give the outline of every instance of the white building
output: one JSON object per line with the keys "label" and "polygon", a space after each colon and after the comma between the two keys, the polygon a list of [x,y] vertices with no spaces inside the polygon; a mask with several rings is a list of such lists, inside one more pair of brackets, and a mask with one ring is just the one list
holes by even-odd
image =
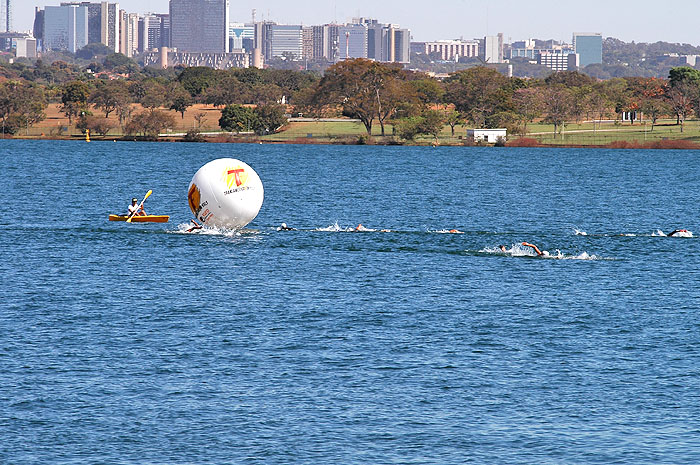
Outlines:
{"label": "white building", "polygon": [[580,62],[580,56],[575,53],[552,50],[550,51],[541,51],[538,56],[538,64],[542,65],[550,69],[558,72],[561,71],[574,71],[578,69]]}
{"label": "white building", "polygon": [[16,41],[16,57],[35,58],[37,57],[37,40],[34,38],[17,38]]}
{"label": "white building", "polygon": [[504,63],[504,48],[503,35],[504,34],[500,33],[496,36],[488,36],[484,38],[484,52],[483,59],[488,63]]}
{"label": "white building", "polygon": [[456,61],[460,58],[465,57],[477,57],[479,49],[479,42],[475,40],[470,41],[464,40],[437,40],[439,41],[424,42],[413,49],[427,55],[432,55],[437,54],[442,60],[449,61]]}
{"label": "white building", "polygon": [[128,13],[124,10],[120,10],[120,30],[119,34],[120,40],[120,48],[119,52],[128,57],[132,57],[138,52],[139,44],[139,19],[137,14],[132,13]]}
{"label": "white building", "polygon": [[506,141],[507,135],[507,129],[467,129],[467,138],[475,142],[479,142],[496,143],[500,140]]}

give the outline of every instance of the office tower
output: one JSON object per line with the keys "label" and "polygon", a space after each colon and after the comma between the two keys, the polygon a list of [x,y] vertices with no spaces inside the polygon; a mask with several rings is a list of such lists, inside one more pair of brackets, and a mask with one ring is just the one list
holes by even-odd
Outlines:
{"label": "office tower", "polygon": [[66,50],[74,53],[88,44],[88,11],[85,6],[73,5],[63,5],[61,6],[46,6],[44,12],[44,29],[43,33],[45,50]]}
{"label": "office tower", "polygon": [[45,11],[40,9],[39,7],[35,7],[35,18],[33,26],[33,35],[38,41],[37,47],[41,48],[43,43],[44,23],[44,17]]}
{"label": "office tower", "polygon": [[339,53],[338,46],[339,48],[338,24],[325,24],[327,25],[313,26],[312,29],[312,57],[315,59],[324,59],[328,61],[334,62],[338,60]]}
{"label": "office tower", "polygon": [[452,61],[467,57],[478,57],[479,42],[475,40],[463,40],[441,40],[426,42],[415,42],[411,44],[416,53],[422,53],[445,61],[449,60]]}
{"label": "office tower", "polygon": [[138,37],[139,51],[143,52],[151,50],[156,50],[162,47],[171,47],[171,26],[170,15],[166,14],[148,14],[139,19],[138,32]]}
{"label": "office tower", "polygon": [[573,44],[575,53],[579,55],[580,66],[585,67],[591,64],[602,64],[602,33],[573,33]]}
{"label": "office tower", "polygon": [[120,10],[120,31],[119,35],[120,39],[120,53],[121,53],[128,57],[133,57],[139,50],[139,19],[137,14],[132,13],[128,13],[124,10]]}
{"label": "office tower", "polygon": [[254,47],[255,29],[253,25],[241,23],[231,23],[229,29],[230,38],[229,39],[230,46],[229,47],[230,50],[239,50],[243,49],[247,51],[252,51]]}
{"label": "office tower", "polygon": [[[379,23],[377,20],[368,18],[353,18],[353,25],[363,25],[366,29],[366,40],[367,46],[366,57],[378,61],[385,62],[410,63],[410,31],[407,29],[401,29],[398,25]],[[343,39],[342,34],[340,37],[340,49],[342,53]],[[349,57],[354,57],[351,53]]]}
{"label": "office tower", "polygon": [[342,60],[350,58],[367,58],[368,50],[368,29],[366,24],[346,24],[338,27],[339,53],[339,59]]}
{"label": "office tower", "polygon": [[500,33],[496,36],[488,36],[484,38],[484,42],[483,59],[488,63],[503,63],[504,55],[503,35],[504,34]]}
{"label": "office tower", "polygon": [[389,29],[389,45],[392,47],[393,55],[389,57],[388,62],[403,63],[410,63],[410,31],[406,29],[395,28],[393,27]]}
{"label": "office tower", "polygon": [[16,39],[16,57],[35,58],[37,57],[37,41],[35,38],[31,38],[20,38]]}
{"label": "office tower", "polygon": [[204,53],[227,53],[229,49],[229,0],[170,0],[171,46],[181,51]]}
{"label": "office tower", "polygon": [[264,43],[263,52],[265,60],[286,57],[293,59],[301,59],[303,55],[303,27],[300,25],[280,25],[272,23],[265,23],[264,32]]}
{"label": "office tower", "polygon": [[4,8],[5,30],[7,32],[11,32],[12,28],[11,20],[12,18],[12,10],[11,1],[9,0],[4,0],[3,3]]}
{"label": "office tower", "polygon": [[101,43],[107,46],[113,51],[118,52],[120,43],[119,32],[119,3],[98,2],[62,2],[61,6],[79,6],[87,8],[88,18],[88,43]]}
{"label": "office tower", "polygon": [[306,60],[313,59],[313,27],[303,27],[302,32],[302,57]]}

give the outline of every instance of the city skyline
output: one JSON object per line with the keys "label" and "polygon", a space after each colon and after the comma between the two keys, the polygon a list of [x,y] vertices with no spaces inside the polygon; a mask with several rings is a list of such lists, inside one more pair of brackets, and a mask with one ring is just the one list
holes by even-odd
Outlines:
{"label": "city skyline", "polygon": [[[684,6],[684,14],[664,23],[658,22],[658,6],[649,0],[639,0],[632,9],[627,2],[613,3],[600,0],[588,0],[586,10],[570,6],[551,7],[551,1],[533,0],[527,4],[508,0],[497,0],[484,7],[484,3],[470,0],[439,0],[428,3],[415,1],[403,2],[388,0],[380,3],[367,0],[357,0],[351,5],[336,1],[330,2],[313,1],[301,4],[278,0],[259,1],[241,0],[230,7],[230,22],[250,22],[253,7],[257,10],[257,20],[270,20],[285,24],[322,24],[336,21],[345,22],[356,16],[375,18],[383,22],[397,23],[411,30],[414,41],[481,37],[503,32],[506,42],[531,38],[571,41],[573,32],[602,32],[603,37],[613,37],[629,42],[653,42],[660,41],[700,45],[700,38],[693,20],[700,15],[700,4]],[[52,0],[35,2],[13,2],[13,28],[20,31],[31,30],[35,6],[43,7],[57,5],[66,0]],[[142,14],[147,12],[168,13],[169,0],[120,0],[120,7],[130,12]]]}

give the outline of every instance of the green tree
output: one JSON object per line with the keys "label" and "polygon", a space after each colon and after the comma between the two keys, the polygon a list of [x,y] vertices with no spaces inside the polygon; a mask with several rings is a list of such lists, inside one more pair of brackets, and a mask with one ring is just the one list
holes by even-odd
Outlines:
{"label": "green tree", "polygon": [[423,121],[421,125],[421,131],[426,134],[432,135],[434,137],[434,141],[437,146],[439,135],[443,128],[446,120],[444,113],[442,111],[434,110],[426,110],[423,115]]}
{"label": "green tree", "polygon": [[511,81],[494,69],[478,66],[453,74],[445,80],[447,90],[445,99],[449,102],[454,104],[456,109],[465,115],[478,127],[485,127],[487,118],[494,113],[512,110],[512,99],[513,87]]}
{"label": "green tree", "polygon": [[101,43],[91,43],[76,52],[76,57],[86,60],[90,60],[98,56],[105,56],[114,52],[107,46]]}
{"label": "green tree", "polygon": [[382,134],[384,134],[383,120],[395,112],[400,100],[396,98],[398,86],[395,84],[400,72],[399,68],[360,58],[339,62],[328,69],[318,85],[314,101],[318,106],[339,106],[343,108],[344,113],[359,119],[365,127],[366,131],[370,136],[374,120],[381,116]]}
{"label": "green tree", "polygon": [[554,137],[562,131],[563,126],[570,115],[573,102],[573,97],[571,91],[562,84],[558,84],[546,88],[543,94],[543,100],[545,115],[545,121],[554,125]]}
{"label": "green tree", "polygon": [[544,107],[543,102],[543,97],[541,89],[534,87],[526,88],[518,89],[514,92],[513,99],[514,106],[521,123],[520,133],[523,135],[527,134],[527,125],[542,115]]}
{"label": "green tree", "polygon": [[31,85],[31,84],[19,81],[7,81],[0,85],[0,118],[2,118],[3,129],[3,133],[14,133],[24,127],[28,127],[46,118],[44,111],[47,106],[45,95],[41,87]]}
{"label": "green tree", "polygon": [[285,111],[283,105],[272,104],[255,107],[255,113],[257,117],[255,129],[256,134],[261,135],[277,132],[276,131],[287,123],[287,119],[285,116]]}
{"label": "green tree", "polygon": [[453,110],[448,110],[445,115],[445,122],[449,125],[451,129],[451,134],[453,138],[455,135],[455,126],[464,122],[464,116],[460,112]]}
{"label": "green tree", "polygon": [[112,70],[119,67],[127,67],[136,63],[122,53],[113,53],[106,56],[103,62],[103,64],[107,69]]}
{"label": "green tree", "polygon": [[112,122],[106,118],[97,117],[90,115],[81,115],[76,122],[76,128],[81,130],[84,135],[88,129],[92,134],[98,134],[104,137],[114,126]]}
{"label": "green tree", "polygon": [[152,112],[159,108],[164,106],[168,103],[169,97],[164,86],[157,81],[149,79],[141,83],[143,91],[139,101],[143,107],[148,109]]}
{"label": "green tree", "polygon": [[219,121],[219,124],[222,129],[226,131],[238,132],[248,132],[256,129],[259,125],[257,113],[252,108],[239,105],[227,105],[222,111],[222,115]]}
{"label": "green tree", "polygon": [[439,135],[443,128],[445,123],[445,116],[444,112],[437,110],[426,110],[419,116],[412,116],[398,120],[396,127],[396,133],[402,138],[406,140],[413,141],[419,135],[423,134],[433,136],[435,145],[438,144]]}
{"label": "green tree", "polygon": [[91,94],[89,100],[95,107],[95,108],[104,112],[105,118],[109,118],[109,115],[117,109],[121,99],[128,98],[128,87],[124,81],[117,80],[113,81],[107,81],[98,85]]}
{"label": "green tree", "polygon": [[221,74],[217,71],[211,68],[205,67],[190,67],[182,70],[177,79],[190,94],[194,98],[198,98],[207,89],[217,84],[220,79]]}
{"label": "green tree", "polygon": [[79,115],[82,113],[87,111],[87,104],[90,93],[90,88],[87,83],[80,81],[72,81],[63,86],[61,97],[62,104],[61,109],[69,119],[69,124],[72,124],[72,118]]}
{"label": "green tree", "polygon": [[159,134],[165,130],[174,128],[174,118],[170,115],[161,111],[152,109],[151,111],[145,111],[138,114],[131,119],[124,128],[125,133],[130,135],[139,134],[145,138],[154,139],[158,138]]}
{"label": "green tree", "polygon": [[188,107],[192,106],[193,100],[190,94],[184,88],[181,84],[176,82],[171,84],[169,92],[170,104],[170,109],[179,112],[184,120],[184,114]]}

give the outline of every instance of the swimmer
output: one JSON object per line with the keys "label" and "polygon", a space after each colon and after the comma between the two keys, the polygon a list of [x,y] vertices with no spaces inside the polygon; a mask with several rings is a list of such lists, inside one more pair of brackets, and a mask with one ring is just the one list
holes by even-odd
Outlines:
{"label": "swimmer", "polygon": [[462,234],[462,232],[456,229],[452,229],[448,231],[450,232],[448,233],[455,234]]}
{"label": "swimmer", "polygon": [[498,247],[502,252],[506,253],[507,251],[507,249],[505,245],[499,245],[499,247]]}
{"label": "swimmer", "polygon": [[522,245],[527,247],[531,247],[535,251],[538,256],[549,256],[549,253],[546,251],[540,251],[538,247],[536,245],[525,242],[523,242]]}
{"label": "swimmer", "polygon": [[682,233],[686,233],[689,231],[686,229],[676,229],[667,235],[667,237],[671,237],[675,235],[675,234]]}
{"label": "swimmer", "polygon": [[191,231],[202,229],[202,225],[198,224],[194,219],[190,221],[193,223],[193,226],[188,229],[187,232],[193,232]]}
{"label": "swimmer", "polygon": [[280,227],[278,227],[277,231],[293,231],[297,229],[289,227],[288,227],[286,223],[281,223]]}
{"label": "swimmer", "polygon": [[358,225],[355,229],[355,231],[363,231],[367,229],[361,224],[358,224]]}

